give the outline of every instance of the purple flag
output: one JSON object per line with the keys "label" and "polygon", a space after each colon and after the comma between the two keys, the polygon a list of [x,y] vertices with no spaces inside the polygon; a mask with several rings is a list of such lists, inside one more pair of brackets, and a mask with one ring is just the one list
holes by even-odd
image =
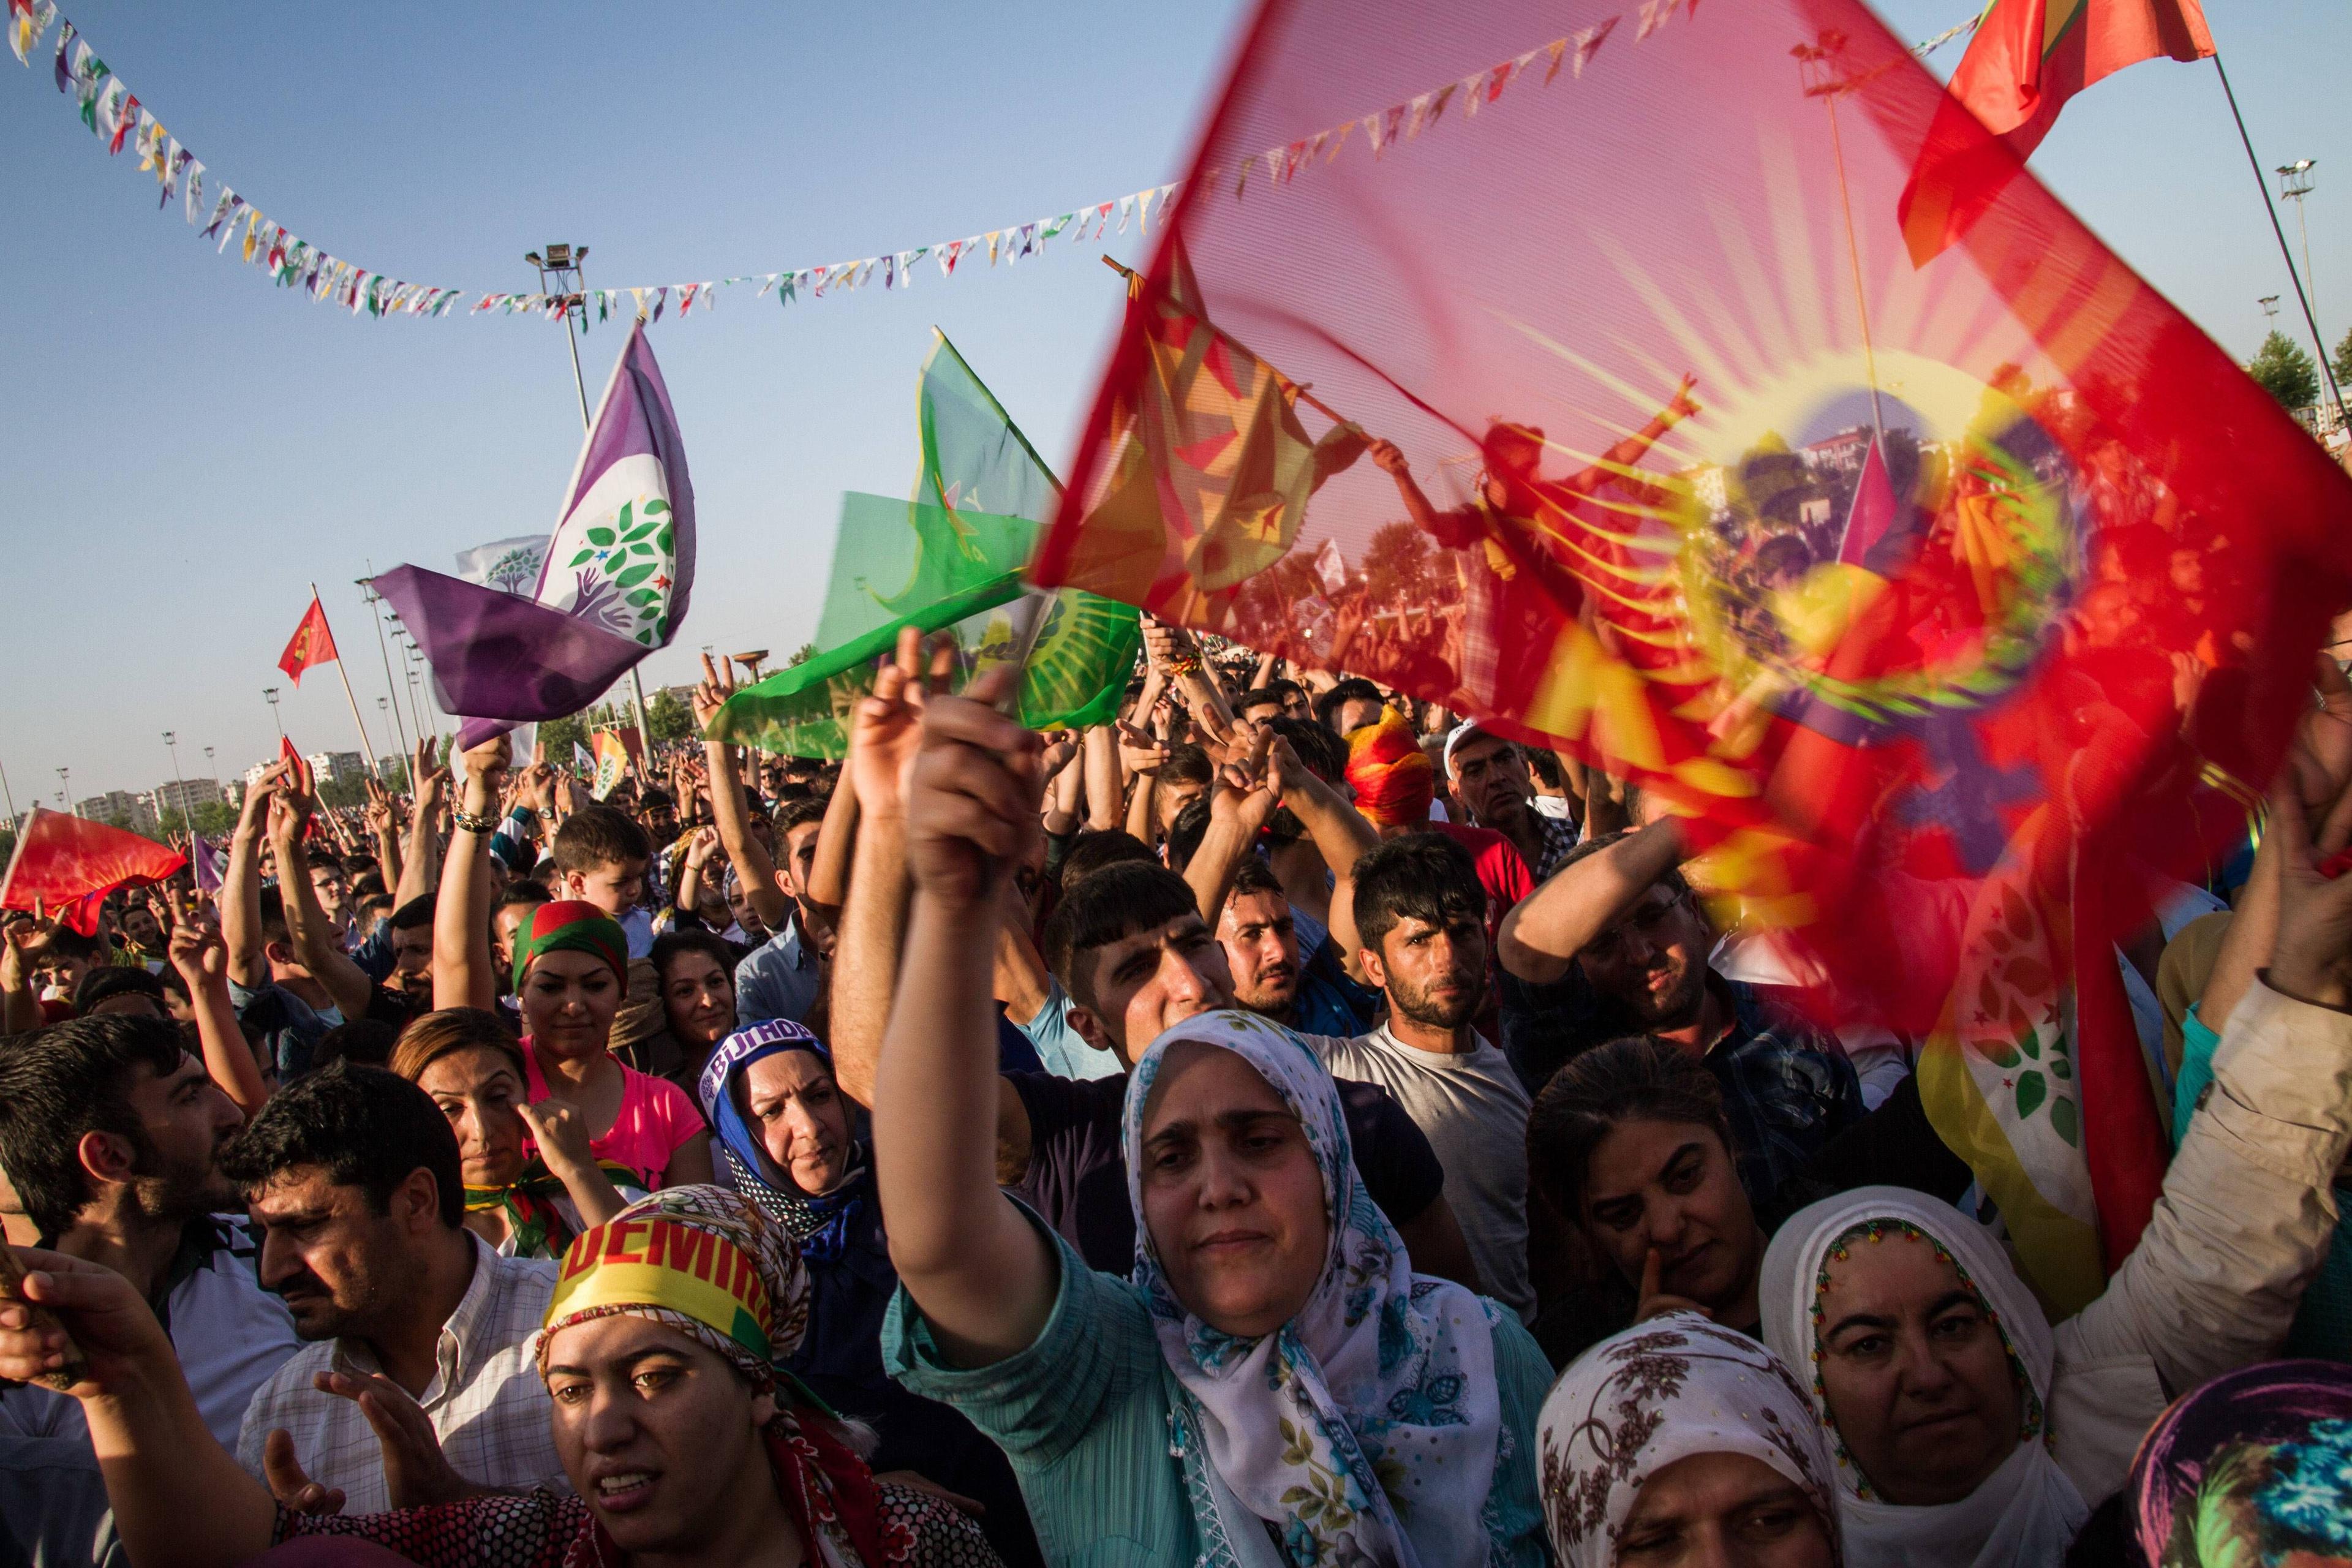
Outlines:
{"label": "purple flag", "polygon": [[191,860],[196,891],[217,893],[223,885],[226,858],[225,849],[200,835],[191,833]]}
{"label": "purple flag", "polygon": [[687,614],[695,563],[693,496],[674,412],[641,321],[632,331],[607,385],[547,547],[537,588],[529,596],[488,588],[407,564],[373,580],[430,659],[436,693],[445,710],[465,716],[460,746],[477,745],[510,722],[562,718],[590,704],[647,652],[668,644]]}

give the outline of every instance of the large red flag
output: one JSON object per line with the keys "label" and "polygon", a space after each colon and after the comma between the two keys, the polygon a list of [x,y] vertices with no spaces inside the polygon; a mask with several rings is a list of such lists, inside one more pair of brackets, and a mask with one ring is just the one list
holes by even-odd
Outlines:
{"label": "large red flag", "polygon": [[2037,147],[2068,99],[2117,69],[2157,57],[2189,62],[2216,53],[2198,0],[1994,0],[1979,25],[1934,120],[1912,180],[1901,195],[1899,208],[1912,256],[1923,265],[1962,233]]}
{"label": "large red flag", "polygon": [[315,665],[336,661],[339,656],[320,600],[314,593],[313,599],[278,661],[278,667],[299,686],[300,678],[306,669]]}
{"label": "large red flag", "polygon": [[86,936],[97,933],[97,902],[115,888],[162,881],[188,865],[186,857],[140,835],[107,824],[36,806],[29,816],[0,886],[0,909],[29,910],[44,907]]}
{"label": "large red flag", "polygon": [[[1915,269],[1896,205],[1945,92],[1858,0],[1654,1],[1561,13],[1552,0],[1266,0],[1256,15],[1120,334],[1037,572],[1313,665],[1336,662],[1566,748],[1673,801],[1706,855],[1698,869],[1754,929],[1776,927],[1827,976],[1823,1004],[1940,1040],[1930,1113],[1985,1179],[2053,1298],[2078,1300],[2139,1234],[2166,1157],[2145,1060],[2106,995],[2076,993],[2170,873],[2193,876],[2242,815],[2196,793],[2199,776],[2266,780],[2307,694],[2308,658],[2332,610],[2352,600],[2351,482],[2264,393],[2027,174],[2005,183],[1959,247]],[[1195,314],[1384,447],[1323,480],[1247,575],[1202,575],[1186,528],[1183,478],[1154,435],[1171,315]],[[1858,560],[1837,559],[1849,519],[1873,541]],[[1304,440],[1335,428],[1300,402]],[[1179,247],[1194,283],[1176,297]]]}

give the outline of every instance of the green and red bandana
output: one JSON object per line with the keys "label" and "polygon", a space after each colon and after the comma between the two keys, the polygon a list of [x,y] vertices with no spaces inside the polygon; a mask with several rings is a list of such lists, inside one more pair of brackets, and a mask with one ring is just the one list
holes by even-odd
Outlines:
{"label": "green and red bandana", "polygon": [[620,924],[594,904],[577,900],[556,900],[536,907],[526,927],[518,931],[514,947],[512,982],[519,994],[533,961],[552,951],[574,951],[590,953],[605,961],[625,990],[627,984],[628,954],[626,938]]}

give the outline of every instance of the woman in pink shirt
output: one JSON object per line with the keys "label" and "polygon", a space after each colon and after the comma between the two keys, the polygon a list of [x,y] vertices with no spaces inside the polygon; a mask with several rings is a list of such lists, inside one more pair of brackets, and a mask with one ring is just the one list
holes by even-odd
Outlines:
{"label": "woman in pink shirt", "polygon": [[[512,985],[525,1022],[523,1049],[529,1100],[561,1099],[574,1106],[590,1131],[593,1155],[637,1173],[647,1189],[710,1182],[712,1168],[704,1122],[689,1098],[676,1086],[630,1068],[610,1056],[610,1030],[626,992],[627,948],[622,927],[595,904],[560,900],[536,907],[515,934]],[[509,764],[509,742],[502,736],[465,752],[456,825],[436,899],[434,961],[435,1006],[493,1007],[496,983],[488,940],[488,840],[497,825],[498,781]]]}

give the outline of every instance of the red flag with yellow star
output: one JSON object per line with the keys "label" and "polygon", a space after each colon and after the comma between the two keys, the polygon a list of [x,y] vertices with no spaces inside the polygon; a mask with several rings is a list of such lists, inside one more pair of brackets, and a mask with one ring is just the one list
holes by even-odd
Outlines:
{"label": "red flag with yellow star", "polygon": [[[2128,1250],[2158,1191],[2166,1149],[2139,1046],[2108,1003],[2113,944],[2176,875],[2196,879],[2243,813],[2200,794],[2200,778],[2268,779],[2307,692],[2308,660],[2332,610],[2352,600],[2352,482],[2269,396],[2025,172],[2001,184],[1960,242],[1915,268],[1897,206],[1946,93],[1860,0],[1601,0],[1562,11],[1552,0],[1262,0],[1124,321],[1035,575],[1111,595],[1307,665],[1366,675],[1581,756],[1680,812],[1719,912],[1804,954],[1824,1009],[1941,1041],[1934,1118],[2002,1202],[2055,1299]],[[1203,552],[1202,466],[1166,410],[1206,392],[1202,321],[1297,386],[1298,444],[1360,429],[1370,457],[1285,497],[1282,522],[1229,558]],[[1859,512],[1870,546],[1841,559],[1841,535]]]}
{"label": "red flag with yellow star", "polygon": [[306,669],[315,665],[337,661],[339,656],[320,600],[315,594],[312,601],[278,662],[279,667],[299,688],[299,679]]}

